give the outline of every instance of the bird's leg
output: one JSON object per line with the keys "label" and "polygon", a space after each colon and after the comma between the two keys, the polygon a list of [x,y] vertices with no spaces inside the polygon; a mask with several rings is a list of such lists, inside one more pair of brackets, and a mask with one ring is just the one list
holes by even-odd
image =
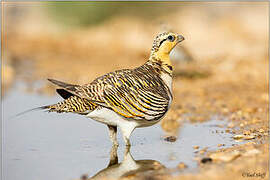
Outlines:
{"label": "bird's leg", "polygon": [[121,130],[123,134],[123,136],[126,146],[130,146],[131,145],[130,142],[129,138],[131,134],[135,128],[135,126],[123,126],[121,127],[120,125]]}
{"label": "bird's leg", "polygon": [[124,137],[124,140],[127,147],[130,147],[131,146],[130,142],[129,137]]}
{"label": "bird's leg", "polygon": [[125,156],[127,156],[130,152],[130,146],[126,146],[125,151]]}
{"label": "bird's leg", "polygon": [[124,158],[122,162],[121,163],[125,164],[129,164],[129,167],[136,167],[136,163],[131,154],[130,150],[130,146],[126,146],[125,153],[124,154]]}
{"label": "bird's leg", "polygon": [[108,167],[109,167],[118,163],[118,155],[117,154],[118,146],[114,145],[113,144],[110,154],[110,161],[108,165]]}
{"label": "bird's leg", "polygon": [[109,129],[109,132],[110,138],[113,144],[113,146],[118,146],[117,137],[117,127],[115,126],[107,125]]}

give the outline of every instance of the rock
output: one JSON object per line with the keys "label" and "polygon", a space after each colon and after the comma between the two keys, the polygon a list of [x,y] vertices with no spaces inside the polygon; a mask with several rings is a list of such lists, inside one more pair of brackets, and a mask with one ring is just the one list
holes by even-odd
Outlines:
{"label": "rock", "polygon": [[197,146],[193,146],[194,149],[199,149],[199,146],[195,145]]}
{"label": "rock", "polygon": [[211,158],[215,161],[231,162],[232,161],[239,157],[241,155],[239,151],[234,151],[230,152],[226,152],[228,153],[222,152],[214,153],[210,155],[210,159]]}
{"label": "rock", "polygon": [[180,162],[177,167],[180,169],[184,169],[188,167],[187,165],[182,162]]}
{"label": "rock", "polygon": [[234,141],[235,140],[239,140],[243,139],[244,140],[248,140],[255,139],[256,138],[256,134],[252,133],[251,135],[250,132],[244,132],[245,135],[241,135],[243,134],[233,136]]}
{"label": "rock", "polygon": [[201,163],[203,163],[203,164],[212,162],[212,158],[208,157],[203,158],[201,159]]}
{"label": "rock", "polygon": [[177,140],[176,136],[168,136],[163,139],[166,141],[171,142],[175,142]]}
{"label": "rock", "polygon": [[224,144],[218,144],[217,146],[219,147],[224,146],[226,145]]}
{"label": "rock", "polygon": [[80,178],[80,180],[87,180],[88,179],[88,175],[87,174],[83,174]]}
{"label": "rock", "polygon": [[155,161],[153,164],[153,169],[156,170],[162,169],[163,167],[159,162]]}
{"label": "rock", "polygon": [[250,131],[248,130],[246,131],[244,131],[243,134],[246,135],[250,135]]}
{"label": "rock", "polygon": [[245,137],[242,139],[247,140],[255,139],[256,136],[252,135],[248,135],[250,136],[243,136]]}
{"label": "rock", "polygon": [[239,140],[237,139],[241,139],[245,136],[243,135],[236,135],[232,137],[234,138],[232,139]]}
{"label": "rock", "polygon": [[209,147],[206,147],[202,149],[199,151],[199,155],[200,153],[201,155],[205,153],[208,148]]}

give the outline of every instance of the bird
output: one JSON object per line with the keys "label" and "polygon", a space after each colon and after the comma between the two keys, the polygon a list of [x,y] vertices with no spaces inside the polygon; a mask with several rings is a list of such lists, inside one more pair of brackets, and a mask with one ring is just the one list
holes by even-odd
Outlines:
{"label": "bird", "polygon": [[110,155],[109,163],[107,167],[98,172],[94,175],[88,179],[88,175],[81,176],[80,180],[90,180],[111,179],[118,179],[131,176],[133,177],[141,173],[145,172],[149,172],[153,170],[153,169],[158,170],[164,170],[166,167],[158,161],[154,160],[148,159],[135,160],[132,155],[130,151],[130,148],[126,148],[124,154],[124,156],[122,162],[118,162],[117,147],[118,146],[112,146],[111,152]]}
{"label": "bird", "polygon": [[55,104],[38,107],[49,112],[65,113],[76,113],[107,125],[109,130],[109,135],[113,145],[118,146],[117,137],[117,128],[120,128],[126,146],[130,146],[130,136],[135,128],[145,127],[153,125],[159,122],[165,115],[170,107],[173,98],[172,93],[172,75],[173,69],[169,54],[176,45],[184,40],[184,36],[171,32],[164,32],[157,35],[154,40],[148,60],[141,66],[130,69],[117,70],[106,74],[97,78],[91,82],[83,85],[78,85],[67,83],[52,79],[47,80],[57,86],[56,92],[64,99]]}

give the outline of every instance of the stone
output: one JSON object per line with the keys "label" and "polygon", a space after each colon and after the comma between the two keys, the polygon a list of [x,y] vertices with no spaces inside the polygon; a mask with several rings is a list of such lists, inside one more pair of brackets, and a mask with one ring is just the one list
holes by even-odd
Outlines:
{"label": "stone", "polygon": [[241,155],[239,151],[233,151],[231,152],[220,152],[211,154],[210,157],[211,158],[215,161],[231,162],[232,161],[239,157]]}
{"label": "stone", "polygon": [[187,165],[182,162],[180,162],[177,167],[180,169],[184,169],[188,167]]}
{"label": "stone", "polygon": [[212,162],[212,158],[208,157],[203,158],[201,159],[201,163],[206,164],[207,163],[211,163]]}
{"label": "stone", "polygon": [[171,142],[175,142],[177,140],[176,136],[168,136],[163,139],[166,141]]}

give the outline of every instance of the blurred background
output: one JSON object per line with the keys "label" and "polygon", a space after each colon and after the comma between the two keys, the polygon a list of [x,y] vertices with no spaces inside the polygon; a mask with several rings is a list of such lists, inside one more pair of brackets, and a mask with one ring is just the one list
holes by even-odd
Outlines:
{"label": "blurred background", "polygon": [[[183,35],[187,39],[170,54],[174,64],[174,88],[175,94],[181,101],[175,101],[175,108],[184,107],[191,111],[202,109],[193,107],[208,105],[212,108],[216,97],[223,98],[225,94],[233,96],[224,100],[235,100],[232,108],[240,108],[240,104],[246,103],[248,93],[258,92],[262,98],[267,100],[268,44],[268,10],[267,3],[261,2],[226,2],[220,3],[208,2],[202,3],[190,2],[82,2],[78,3],[70,2],[65,3],[59,2],[52,2],[48,3],[4,3],[3,42],[3,77],[2,86],[4,95],[17,82],[22,82],[27,85],[23,88],[26,92],[32,92],[50,95],[55,95],[55,87],[48,83],[46,79],[51,78],[73,83],[82,84],[87,83],[105,73],[119,69],[136,67],[143,64],[148,58],[154,37],[159,33],[165,31],[172,31]],[[240,94],[246,98],[239,98]]]}
{"label": "blurred background", "polygon": [[[171,54],[174,66],[174,101],[171,109],[161,124],[162,129],[170,135],[177,135],[182,123],[187,121],[192,123],[206,121],[213,115],[220,114],[227,117],[236,126],[245,124],[241,127],[248,125],[268,131],[267,115],[268,93],[268,85],[269,3],[265,2],[77,2],[71,2],[13,3],[3,3],[3,36],[2,95],[4,100],[11,94],[14,87],[26,94],[39,94],[43,96],[56,96],[55,87],[47,82],[47,78],[57,79],[66,82],[81,84],[87,83],[108,72],[124,68],[132,68],[143,64],[149,56],[153,40],[158,33],[165,31],[177,32],[185,37],[185,41],[176,47]],[[13,108],[12,114],[18,112]],[[25,85],[17,87],[17,83]],[[239,128],[240,132],[247,130]]]}
{"label": "blurred background", "polygon": [[203,72],[187,74],[175,71],[176,76],[206,76],[211,73],[223,79],[229,79],[230,77],[239,78],[235,73],[240,73],[249,62],[255,63],[255,67],[248,69],[247,73],[253,75],[261,73],[267,69],[256,68],[259,64],[266,63],[268,47],[268,8],[265,3],[245,3],[241,2],[231,3],[215,3],[211,2],[205,3],[167,2],[88,2],[72,3],[54,2],[50,3],[4,3],[4,47],[4,74],[3,79],[4,89],[10,88],[16,79],[29,81],[38,80],[44,81],[49,77],[81,84],[85,83],[106,72],[117,69],[133,67],[140,65],[148,58],[153,39],[160,32],[170,30],[183,35],[187,39],[173,53],[172,57],[175,63],[194,60]]}

